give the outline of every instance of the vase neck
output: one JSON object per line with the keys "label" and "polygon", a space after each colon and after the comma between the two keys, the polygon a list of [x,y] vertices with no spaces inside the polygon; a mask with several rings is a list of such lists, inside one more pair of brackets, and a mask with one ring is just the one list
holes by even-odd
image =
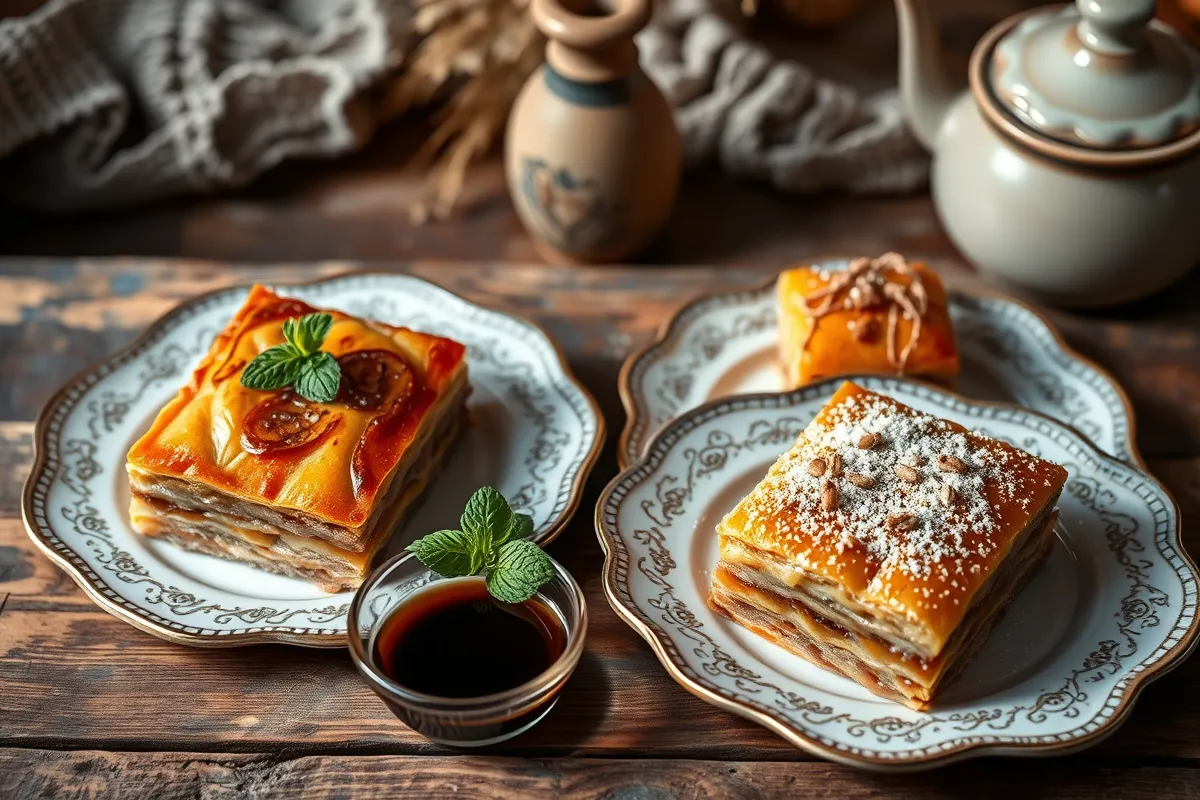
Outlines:
{"label": "vase neck", "polygon": [[535,24],[549,40],[546,50],[546,58],[550,67],[568,79],[583,82],[603,82],[629,77],[637,68],[637,50],[633,40],[634,35],[648,23],[651,13],[650,0],[532,0],[531,11]]}
{"label": "vase neck", "polygon": [[632,40],[602,49],[589,49],[575,48],[558,41],[548,42],[546,49],[546,60],[550,67],[563,76],[572,80],[588,83],[611,81],[627,77],[637,69],[638,61],[637,49]]}

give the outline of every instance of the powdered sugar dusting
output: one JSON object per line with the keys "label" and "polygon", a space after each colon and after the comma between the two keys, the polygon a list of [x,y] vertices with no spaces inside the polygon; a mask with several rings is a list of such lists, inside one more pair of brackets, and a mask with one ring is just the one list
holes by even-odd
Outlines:
{"label": "powdered sugar dusting", "polygon": [[[848,396],[813,422],[746,505],[747,521],[791,515],[797,522],[789,537],[802,536],[811,546],[799,555],[798,562],[818,558],[832,566],[847,548],[863,551],[877,569],[868,588],[884,588],[897,572],[918,580],[936,574],[935,586],[956,587],[955,575],[974,574],[997,546],[990,534],[997,533],[999,504],[1028,504],[1022,480],[1012,477],[1023,454],[1000,447],[976,434],[967,435],[943,420],[898,406],[888,398],[867,393]],[[830,464],[836,454],[843,465],[839,476],[809,467],[816,458]],[[829,483],[836,487],[836,507],[829,506]],[[936,609],[939,598],[928,595],[928,604]]]}

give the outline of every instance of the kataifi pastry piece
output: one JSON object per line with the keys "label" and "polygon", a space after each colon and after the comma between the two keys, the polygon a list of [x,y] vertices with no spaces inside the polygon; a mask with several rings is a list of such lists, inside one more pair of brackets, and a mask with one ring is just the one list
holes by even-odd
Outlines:
{"label": "kataifi pastry piece", "polygon": [[322,347],[341,367],[334,400],[314,403],[291,387],[265,391],[247,388],[240,379],[247,364],[269,348],[285,343],[283,324],[318,310],[256,285],[231,323],[219,335],[187,385],[168,403],[128,454],[132,525],[139,534],[163,538],[188,549],[245,562],[277,573],[306,579],[331,592],[359,586],[373,558],[415,503],[440,467],[462,426],[469,388],[464,346],[452,340],[357,318],[335,311]]}
{"label": "kataifi pastry piece", "polygon": [[1001,615],[1052,548],[1056,516],[1055,504],[1068,474],[1062,467],[847,382],[843,384],[766,477],[718,526],[720,558],[713,575],[709,605],[744,626],[820,666],[854,680],[875,694],[922,711],[978,650]]}
{"label": "kataifi pastry piece", "polygon": [[845,270],[829,271],[815,267],[801,267],[782,272],[777,283],[779,314],[779,357],[788,389],[826,378],[857,373],[905,374],[947,380],[958,373],[959,363],[945,292],[938,275],[920,263],[910,263],[894,252],[875,259],[857,258]]}

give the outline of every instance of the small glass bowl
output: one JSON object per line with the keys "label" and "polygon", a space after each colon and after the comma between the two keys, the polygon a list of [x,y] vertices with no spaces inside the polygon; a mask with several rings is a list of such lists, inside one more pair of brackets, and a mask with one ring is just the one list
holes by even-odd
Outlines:
{"label": "small glass bowl", "polygon": [[428,586],[447,579],[426,569],[412,553],[401,554],[382,564],[359,588],[348,610],[349,649],[354,663],[371,688],[405,724],[432,741],[458,747],[481,747],[506,741],[531,728],[544,717],[556,703],[559,692],[576,667],[582,653],[587,627],[586,603],[580,587],[566,569],[551,558],[555,574],[536,595],[562,618],[567,637],[562,655],[545,671],[528,682],[503,692],[471,698],[451,698],[419,693],[392,680],[375,665],[374,640],[377,630],[397,606]]}

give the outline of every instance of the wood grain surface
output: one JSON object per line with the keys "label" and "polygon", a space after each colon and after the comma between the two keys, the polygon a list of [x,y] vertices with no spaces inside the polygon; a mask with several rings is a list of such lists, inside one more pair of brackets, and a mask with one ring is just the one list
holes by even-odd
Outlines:
{"label": "wood grain surface", "polygon": [[837,797],[846,800],[867,800],[884,796],[1010,800],[1014,797],[1092,798],[1103,785],[1105,796],[1156,800],[1194,795],[1200,790],[1200,773],[1187,767],[1158,765],[1136,768],[1110,763],[1027,763],[1020,769],[1000,770],[997,762],[986,762],[987,778],[978,765],[957,765],[931,773],[893,776],[869,774],[834,764],[757,761],[705,761],[670,759],[534,759],[503,757],[456,756],[438,760],[400,755],[271,757],[262,755],[15,750],[0,749],[0,797],[25,800],[50,796],[99,796],[115,794],[171,800],[178,798],[229,798],[249,796],[324,798],[403,795],[424,798],[492,798],[502,794],[544,798],[605,798],[609,800],[666,800],[670,798],[704,798],[714,800],[748,800],[765,797]]}
{"label": "wood grain surface", "polygon": [[[247,281],[287,282],[345,271],[350,263],[254,265],[171,260],[10,259],[0,262],[0,623],[0,749],[0,797],[31,797],[46,793],[84,796],[139,795],[138,787],[169,786],[163,797],[311,791],[315,797],[401,786],[424,796],[485,796],[496,786],[522,796],[748,797],[784,791],[801,795],[828,790],[856,798],[891,792],[951,796],[971,776],[988,776],[986,796],[1045,789],[1054,796],[1139,795],[1177,796],[1196,792],[1200,750],[1200,661],[1192,660],[1148,689],[1129,722],[1110,739],[1084,754],[1044,763],[986,761],[897,782],[818,762],[757,726],[696,700],[667,677],[648,646],[610,610],[597,577],[602,558],[586,512],[548,549],[582,582],[592,616],[588,650],[554,713],[531,732],[481,758],[463,758],[418,736],[399,723],[357,677],[346,653],[271,646],[205,652],[172,645],[137,631],[94,607],[67,577],[34,550],[19,519],[19,494],[31,460],[32,421],[48,395],[74,372],[128,342],[159,315],[196,293]],[[774,270],[762,268],[642,267],[574,269],[516,265],[422,263],[385,267],[419,274],[483,303],[524,315],[549,329],[600,403],[611,433],[581,507],[590,508],[603,484],[615,473],[615,433],[623,422],[615,376],[626,353],[647,341],[673,309],[695,293],[758,284]],[[1135,400],[1143,454],[1183,507],[1186,546],[1200,552],[1200,534],[1186,523],[1200,515],[1200,283],[1194,275],[1162,298],[1112,314],[1050,313],[1072,344],[1117,374]],[[955,287],[979,284],[949,253],[934,251],[931,260]]]}

